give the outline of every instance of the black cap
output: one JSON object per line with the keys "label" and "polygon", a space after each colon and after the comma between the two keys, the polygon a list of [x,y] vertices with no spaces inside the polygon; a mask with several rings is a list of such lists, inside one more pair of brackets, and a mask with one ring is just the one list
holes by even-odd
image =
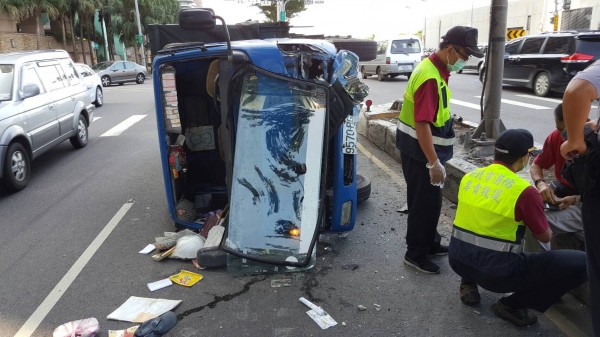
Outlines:
{"label": "black cap", "polygon": [[501,134],[498,138],[495,143],[495,150],[499,152],[511,155],[518,156],[522,156],[535,149],[534,147],[534,143],[532,134],[528,130],[522,129],[508,129]]}
{"label": "black cap", "polygon": [[467,50],[468,54],[477,57],[483,57],[483,53],[477,46],[478,31],[476,28],[464,26],[456,26],[448,30],[446,34],[442,38],[443,41],[448,43],[462,47]]}

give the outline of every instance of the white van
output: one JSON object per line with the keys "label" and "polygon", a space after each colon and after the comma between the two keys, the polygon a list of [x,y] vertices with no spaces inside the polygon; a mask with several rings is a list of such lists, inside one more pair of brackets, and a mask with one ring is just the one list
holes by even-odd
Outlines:
{"label": "white van", "polygon": [[377,75],[379,81],[384,81],[386,77],[396,77],[401,74],[409,77],[416,66],[421,60],[423,51],[421,42],[418,36],[403,36],[397,38],[378,42],[377,51],[377,56],[374,60],[359,63],[363,79],[371,75]]}

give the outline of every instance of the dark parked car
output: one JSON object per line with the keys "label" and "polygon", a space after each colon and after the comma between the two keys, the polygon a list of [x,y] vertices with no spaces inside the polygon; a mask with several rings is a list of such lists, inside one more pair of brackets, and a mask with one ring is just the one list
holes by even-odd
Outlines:
{"label": "dark parked car", "polygon": [[[532,89],[537,96],[547,96],[551,91],[564,92],[566,86],[576,73],[584,69],[600,57],[600,31],[592,32],[570,32],[546,33],[519,38],[508,42],[505,47],[503,83],[513,85],[527,87]],[[480,79],[484,80],[485,68],[484,64],[480,73]]]}

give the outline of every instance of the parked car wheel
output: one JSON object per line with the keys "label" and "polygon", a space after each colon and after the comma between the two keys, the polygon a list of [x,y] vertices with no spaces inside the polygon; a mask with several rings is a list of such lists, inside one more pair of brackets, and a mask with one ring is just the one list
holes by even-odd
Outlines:
{"label": "parked car wheel", "polygon": [[86,120],[84,116],[80,114],[77,125],[77,134],[73,136],[69,139],[74,148],[78,149],[87,146],[88,140],[88,126]]}
{"label": "parked car wheel", "polygon": [[102,76],[101,81],[102,79],[102,85],[105,87],[109,86],[111,84],[111,80],[109,76]]}
{"label": "parked car wheel", "polygon": [[357,203],[359,204],[365,201],[370,197],[371,189],[371,183],[369,179],[359,174],[356,175],[357,193]]}
{"label": "parked car wheel", "polygon": [[136,83],[139,84],[143,84],[145,80],[145,75],[141,73],[138,73],[136,77]]}
{"label": "parked car wheel", "polygon": [[378,67],[377,72],[377,77],[378,81],[384,81],[386,76],[385,75],[381,73],[380,69]]}
{"label": "parked car wheel", "polygon": [[479,75],[479,79],[482,84],[484,81],[485,74],[486,70],[484,66],[480,67]]}
{"label": "parked car wheel", "polygon": [[549,74],[545,72],[540,72],[536,77],[534,81],[534,93],[538,96],[546,96],[549,94],[550,90],[550,81]]}
{"label": "parked car wheel", "polygon": [[103,91],[101,87],[99,85],[96,89],[96,97],[94,102],[93,102],[96,107],[101,107],[103,104]]}
{"label": "parked car wheel", "polygon": [[375,59],[377,55],[377,42],[372,40],[364,39],[342,38],[327,38],[327,40],[334,44],[338,50],[342,50],[342,49],[351,51],[358,56],[360,61],[370,61]]}
{"label": "parked car wheel", "polygon": [[412,77],[412,73],[413,72],[409,73],[406,75],[407,79],[410,79],[411,75]]}
{"label": "parked car wheel", "polygon": [[30,160],[28,152],[21,143],[16,142],[9,145],[4,166],[3,179],[3,185],[10,191],[15,192],[24,189],[28,183],[30,175]]}

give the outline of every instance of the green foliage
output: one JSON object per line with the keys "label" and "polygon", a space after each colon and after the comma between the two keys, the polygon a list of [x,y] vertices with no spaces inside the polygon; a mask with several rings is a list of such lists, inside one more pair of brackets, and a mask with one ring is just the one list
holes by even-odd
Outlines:
{"label": "green foliage", "polygon": [[[252,5],[259,8],[266,18],[266,22],[277,22],[278,17],[279,13],[277,13],[277,0],[271,0],[269,5],[264,5],[258,4]],[[288,20],[294,17],[299,13],[307,9],[306,8],[303,0],[288,0],[285,8],[286,16]]]}

